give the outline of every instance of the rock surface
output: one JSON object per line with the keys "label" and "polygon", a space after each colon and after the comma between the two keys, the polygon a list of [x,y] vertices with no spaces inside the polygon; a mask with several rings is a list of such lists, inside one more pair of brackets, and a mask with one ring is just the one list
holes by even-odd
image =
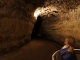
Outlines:
{"label": "rock surface", "polygon": [[[15,50],[15,49],[20,47],[26,43],[28,43],[30,40],[32,32],[32,30],[34,26],[35,21],[36,21],[33,15],[35,9],[39,6],[44,3],[44,1],[42,2],[41,1],[41,0],[40,1],[33,0],[29,1],[31,0],[0,0],[0,54],[4,53],[4,51],[7,52],[11,50]],[[39,4],[40,2],[41,2],[41,4]],[[34,2],[36,1],[36,3]]]}
{"label": "rock surface", "polygon": [[58,42],[64,42],[64,38],[67,36],[74,36],[76,38],[77,44],[78,45],[80,46],[80,21],[79,23],[80,19],[80,12],[79,14],[80,10],[80,6],[78,6],[75,10],[73,9],[68,11],[64,13],[60,11],[58,12],[56,16],[54,15],[55,16],[45,17],[47,18],[42,17],[43,19],[43,20],[39,34],[44,35],[45,35],[45,38],[48,38],[54,40]]}
{"label": "rock surface", "polygon": [[[55,11],[55,14],[50,15],[52,16],[42,16],[43,20],[41,28],[39,34],[40,35],[44,36],[46,38],[54,40],[58,42],[59,43],[63,43],[64,42],[64,38],[67,36],[74,36],[75,37],[77,42],[76,47],[79,48],[80,48],[79,45],[80,47],[80,21],[79,23],[80,19],[80,12],[79,14],[80,10],[80,4],[76,6],[75,7],[76,3],[75,5],[73,1],[72,4],[73,2],[72,6],[69,1],[69,4],[71,5],[66,6],[65,4],[63,7],[61,3],[61,5],[59,4],[61,6],[55,6],[54,4],[52,5],[56,7],[57,11],[57,14]],[[71,8],[73,6],[76,8]],[[63,2],[67,4],[65,1]],[[79,0],[75,0],[77,1]]]}
{"label": "rock surface", "polygon": [[[80,12],[79,14],[80,10],[79,6],[80,4],[80,0],[64,0],[66,1],[62,0],[56,0],[58,1],[54,0],[0,0],[0,55],[5,54],[8,52],[12,51],[21,47],[25,44],[29,42],[30,41],[33,28],[36,21],[36,19],[34,17],[34,12],[36,9],[36,8],[40,7],[44,7],[51,4],[55,6],[58,10],[58,15],[53,17],[51,17],[47,19],[47,16],[44,20],[42,24],[43,27],[42,30],[43,28],[42,32],[43,30],[45,31],[40,34],[44,34],[50,38],[57,41],[57,42],[59,41],[60,43],[64,41],[62,40],[65,36],[70,35],[75,36],[77,40],[80,41],[79,33],[80,33],[79,25],[80,23],[79,24]],[[80,44],[78,41],[77,45],[80,45]]]}

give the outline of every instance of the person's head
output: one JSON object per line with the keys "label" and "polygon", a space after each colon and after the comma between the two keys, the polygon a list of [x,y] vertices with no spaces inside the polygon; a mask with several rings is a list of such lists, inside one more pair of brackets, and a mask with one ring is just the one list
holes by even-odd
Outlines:
{"label": "person's head", "polygon": [[69,46],[68,50],[67,51],[71,53],[73,53],[73,49],[75,45],[76,42],[74,37],[70,36],[69,36],[65,38],[65,42],[64,43],[68,46]]}

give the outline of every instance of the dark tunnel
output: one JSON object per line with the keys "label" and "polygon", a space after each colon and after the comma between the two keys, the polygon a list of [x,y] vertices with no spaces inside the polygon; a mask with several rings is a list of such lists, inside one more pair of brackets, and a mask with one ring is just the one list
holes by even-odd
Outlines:
{"label": "dark tunnel", "polygon": [[31,37],[32,39],[39,38],[38,34],[41,26],[42,21],[42,17],[40,16],[39,15],[35,24],[34,23],[34,28],[33,28]]}

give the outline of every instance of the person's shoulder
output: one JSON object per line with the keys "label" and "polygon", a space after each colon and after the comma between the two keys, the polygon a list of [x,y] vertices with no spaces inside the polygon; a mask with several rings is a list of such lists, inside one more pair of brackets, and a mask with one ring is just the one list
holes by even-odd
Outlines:
{"label": "person's shoulder", "polygon": [[[69,47],[64,46],[64,47],[60,49],[61,56],[62,55],[67,55],[71,56],[72,54],[67,51]],[[75,53],[74,52],[74,54],[75,54]]]}
{"label": "person's shoulder", "polygon": [[60,49],[60,53],[62,54],[67,53],[67,49],[69,48],[63,48],[65,49]]}

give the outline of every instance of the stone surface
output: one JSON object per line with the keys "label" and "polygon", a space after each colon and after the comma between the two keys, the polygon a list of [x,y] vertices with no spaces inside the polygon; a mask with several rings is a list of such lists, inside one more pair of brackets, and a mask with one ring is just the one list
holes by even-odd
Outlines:
{"label": "stone surface", "polygon": [[[24,44],[29,42],[31,37],[30,35],[31,35],[34,23],[33,11],[35,11],[31,9],[34,9],[32,5],[30,4],[26,4],[26,2],[25,1],[17,0],[7,0],[9,1],[4,0],[0,0],[0,53],[1,51],[0,55],[1,54],[5,52],[6,53],[10,51],[10,50],[14,50],[18,48]],[[29,6],[31,7],[28,7]]]}
{"label": "stone surface", "polygon": [[34,26],[35,21],[36,21],[34,17],[34,11],[38,6],[42,6],[43,5],[45,1],[42,2],[41,0],[40,1],[34,0],[29,1],[31,0],[0,0],[0,54],[3,54],[14,50],[19,48],[30,41],[32,32],[32,30]]}
{"label": "stone surface", "polygon": [[64,42],[64,38],[67,36],[74,36],[76,38],[77,44],[78,45],[80,46],[80,21],[79,23],[80,19],[80,12],[79,14],[80,10],[80,6],[79,5],[76,9],[72,9],[64,13],[63,12],[59,10],[56,16],[54,15],[55,16],[46,17],[42,17],[43,19],[42,25],[40,30],[39,34],[44,35],[45,35],[45,38],[50,38],[48,39],[56,40],[58,42]]}
{"label": "stone surface", "polygon": [[[33,28],[36,21],[36,19],[34,17],[34,12],[36,9],[36,8],[40,7],[44,7],[48,5],[53,4],[58,10],[58,14],[56,17],[54,14],[54,17],[46,18],[48,17],[44,18],[44,20],[42,24],[43,28],[41,29],[43,29],[41,34],[45,37],[44,34],[50,38],[57,41],[57,42],[61,42],[60,43],[64,41],[62,40],[65,36],[70,35],[71,35],[75,36],[78,41],[79,41],[80,38],[79,35],[80,32],[79,31],[80,29],[79,28],[80,12],[79,14],[80,10],[79,8],[80,2],[79,4],[80,0],[64,0],[66,1],[62,0],[56,0],[58,1],[54,0],[0,0],[0,54],[4,54],[6,53],[14,50],[21,47],[22,46],[26,43],[28,43],[30,41]],[[79,46],[79,42],[77,43]],[[43,31],[44,29],[44,33]]]}

